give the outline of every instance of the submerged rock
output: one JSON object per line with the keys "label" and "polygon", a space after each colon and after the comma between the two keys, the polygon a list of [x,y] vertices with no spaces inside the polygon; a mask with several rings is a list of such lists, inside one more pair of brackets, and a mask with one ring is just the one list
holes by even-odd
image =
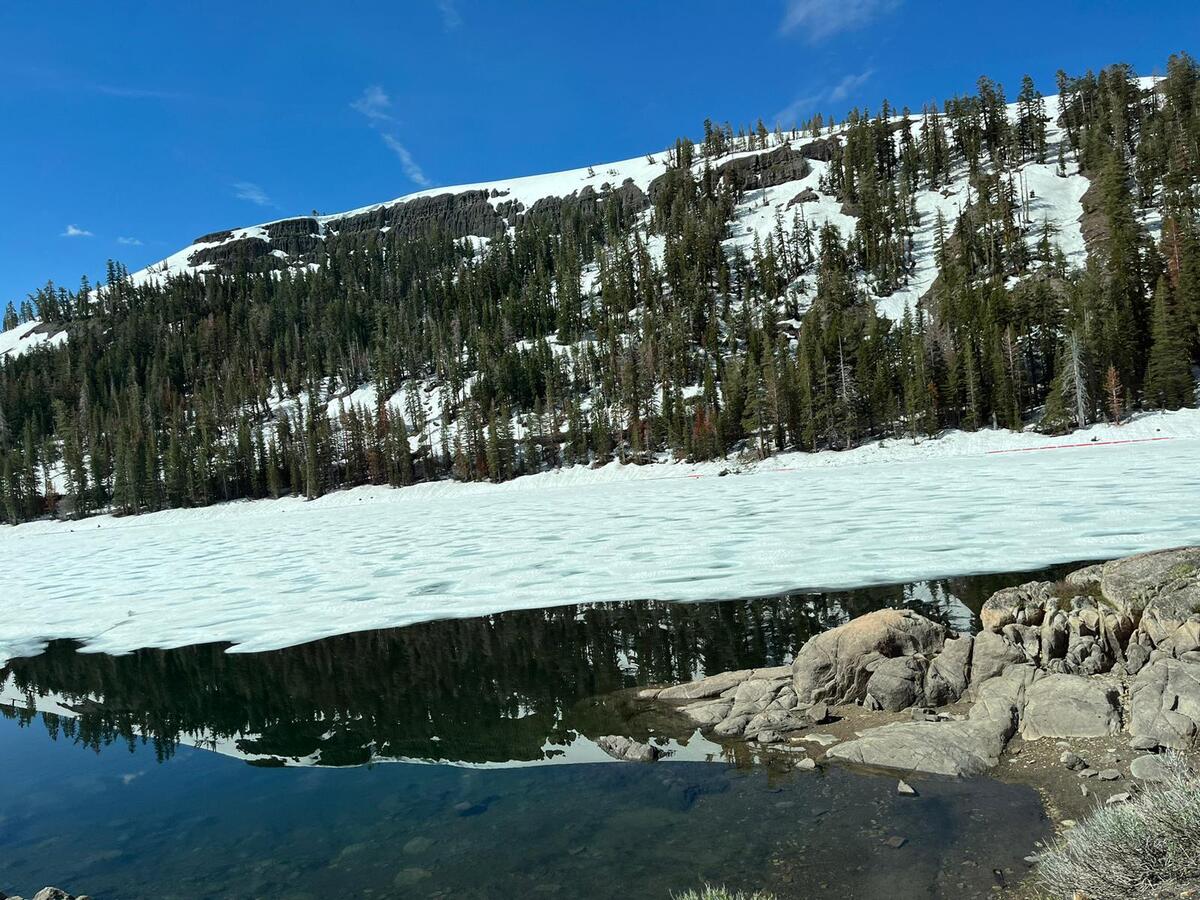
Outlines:
{"label": "submerged rock", "polygon": [[607,754],[617,760],[633,762],[655,762],[663,755],[663,751],[658,747],[633,740],[627,737],[615,735],[601,736],[596,741],[597,745]]}

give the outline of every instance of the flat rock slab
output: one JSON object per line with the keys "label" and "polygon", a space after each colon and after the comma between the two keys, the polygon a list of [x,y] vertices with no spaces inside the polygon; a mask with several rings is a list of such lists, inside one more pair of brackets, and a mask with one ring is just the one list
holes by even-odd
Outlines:
{"label": "flat rock slab", "polygon": [[719,673],[696,681],[683,683],[664,688],[651,695],[646,691],[640,693],[644,698],[668,701],[682,701],[715,698],[749,680],[758,680],[783,683],[791,677],[791,666],[779,666],[754,669],[750,669]]}
{"label": "flat rock slab", "polygon": [[994,730],[978,723],[956,722],[948,723],[910,722],[891,724],[868,730],[861,737],[830,748],[826,756],[849,763],[892,770],[954,776],[964,776],[982,774],[997,764],[1003,745]]}
{"label": "flat rock slab", "polygon": [[968,718],[962,721],[918,722],[893,723],[864,731],[858,738],[831,748],[827,753],[828,757],[854,764],[894,770],[953,776],[980,775],[996,765],[1004,748],[1016,731],[1026,689],[1035,674],[1031,666],[1020,666],[984,684]]}
{"label": "flat rock slab", "polygon": [[828,747],[837,744],[840,739],[831,734],[823,733],[809,733],[798,738],[802,741],[816,743],[823,747]]}
{"label": "flat rock slab", "polygon": [[1045,738],[1100,737],[1117,734],[1121,728],[1118,693],[1116,688],[1087,677],[1061,674],[1042,677],[1029,686],[1025,696],[1026,702],[1021,727],[1022,736],[1027,740]]}
{"label": "flat rock slab", "polygon": [[1142,781],[1151,782],[1159,782],[1165,780],[1167,776],[1167,770],[1160,756],[1148,754],[1135,758],[1130,765],[1130,772],[1133,777]]}
{"label": "flat rock slab", "polygon": [[732,700],[719,699],[701,700],[684,706],[681,711],[700,726],[710,726],[719,723],[729,715],[733,705]]}

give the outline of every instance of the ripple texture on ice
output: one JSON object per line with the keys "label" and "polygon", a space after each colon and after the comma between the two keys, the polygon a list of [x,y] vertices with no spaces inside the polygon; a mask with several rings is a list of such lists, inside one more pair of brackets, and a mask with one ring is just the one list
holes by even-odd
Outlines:
{"label": "ripple texture on ice", "polygon": [[1029,569],[1067,560],[1099,558],[1200,541],[1200,442],[1177,440],[1160,443],[777,471],[738,476],[579,483],[544,490],[379,491],[344,494],[330,504],[283,500],[32,530],[4,529],[0,534],[4,573],[0,594],[0,656],[34,652],[45,640],[71,636],[107,652],[228,640],[244,651],[277,648],[338,633],[452,617],[579,602],[651,598],[684,601],[755,596],[806,588],[834,589],[980,572]]}

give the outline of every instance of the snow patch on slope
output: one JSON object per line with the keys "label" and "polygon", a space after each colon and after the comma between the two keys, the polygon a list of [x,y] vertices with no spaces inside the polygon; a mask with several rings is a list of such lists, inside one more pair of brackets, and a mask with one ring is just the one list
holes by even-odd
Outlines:
{"label": "snow patch on slope", "polygon": [[44,346],[53,347],[58,346],[67,341],[67,333],[63,331],[49,334],[42,330],[43,324],[39,319],[33,319],[16,327],[0,333],[0,360],[10,357],[17,357],[36,348]]}

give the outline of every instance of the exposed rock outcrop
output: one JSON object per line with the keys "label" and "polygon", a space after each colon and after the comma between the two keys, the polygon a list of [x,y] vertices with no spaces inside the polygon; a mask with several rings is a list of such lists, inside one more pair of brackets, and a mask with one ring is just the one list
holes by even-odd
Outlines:
{"label": "exposed rock outcrop", "polygon": [[[1178,658],[1200,649],[1200,548],[1183,548],[1139,555],[1089,567],[1068,576],[1061,585],[1034,582],[996,592],[980,612],[985,631],[1001,635],[1006,643],[1051,672],[1088,675],[1104,673],[1121,664],[1126,674],[1134,674],[1144,666],[1155,649]],[[1015,659],[1015,649],[1003,650],[991,639],[991,654]]]}
{"label": "exposed rock outcrop", "polygon": [[832,160],[839,145],[839,141],[835,136],[826,138],[819,138],[801,146],[800,151],[805,157],[809,159],[827,162]]}
{"label": "exposed rock outcrop", "polygon": [[1176,749],[1187,749],[1200,746],[1200,662],[1183,661],[1162,655],[1155,659],[1139,672],[1133,681],[1130,693],[1131,731],[1135,736],[1153,738],[1159,745]]}
{"label": "exposed rock outcrop", "polygon": [[806,188],[798,193],[791,199],[788,202],[785,208],[789,209],[796,205],[811,202],[815,202],[819,200],[820,196],[817,192],[810,188]]}
{"label": "exposed rock outcrop", "polygon": [[484,189],[419,197],[399,203],[382,206],[365,212],[330,220],[326,229],[340,235],[351,235],[386,228],[406,237],[419,236],[436,227],[455,239],[471,235],[490,237],[504,226],[504,221],[489,201],[489,194]]}
{"label": "exposed rock outcrop", "polygon": [[[386,234],[411,239],[435,231],[457,240],[468,236],[491,237],[531,216],[557,231],[567,228],[568,220],[586,225],[599,221],[615,206],[617,221],[625,224],[650,205],[650,197],[629,178],[620,186],[605,185],[599,190],[589,184],[565,197],[542,197],[528,209],[515,200],[499,200],[504,195],[498,191],[470,190],[423,196],[321,221],[312,216],[286,219],[261,226],[265,234],[257,233],[235,238],[236,230],[225,230],[203,235],[194,242],[201,245],[188,257],[190,266],[204,265],[224,273],[247,269],[282,268],[295,264],[317,263],[338,245],[353,247]],[[763,178],[784,177],[785,165],[776,159],[763,169]]]}
{"label": "exposed rock outcrop", "polygon": [[827,752],[828,757],[846,762],[880,768],[954,776],[979,775],[995,765],[1008,742],[1016,732],[1027,686],[1035,675],[1031,666],[1019,666],[999,677],[991,679],[983,688],[966,720],[894,723],[867,730],[860,738],[836,745]]}
{"label": "exposed rock outcrop", "polygon": [[867,686],[877,668],[887,659],[919,655],[930,657],[941,651],[947,634],[943,627],[909,610],[884,609],[860,617],[810,639],[799,652],[792,666],[793,690],[802,704],[820,701],[837,704],[863,701],[867,693]]}
{"label": "exposed rock outcrop", "polygon": [[[1109,737],[1128,730],[1135,748],[1200,749],[1200,547],[1141,555],[1081,569],[1059,583],[1032,582],[996,592],[982,607],[983,630],[977,635],[948,636],[944,627],[910,610],[886,609],[870,613],[809,639],[789,667],[722,673],[698,682],[645,692],[644,696],[682,705],[681,713],[722,738],[740,737],[761,743],[806,740],[805,730],[829,716],[827,705],[857,704],[889,714],[911,708],[912,719],[865,729],[827,751],[829,758],[868,766],[947,775],[976,775],[995,765],[1010,740],[1019,733],[1025,740]],[[966,697],[974,702],[967,715],[935,712]],[[1148,773],[1154,769],[1153,759],[1138,764]]]}
{"label": "exposed rock outcrop", "polygon": [[315,218],[308,217],[284,220],[266,225],[265,229],[273,249],[282,251],[290,256],[301,256],[309,259],[323,243],[321,227]]}
{"label": "exposed rock outcrop", "polygon": [[577,219],[587,223],[599,221],[610,205],[615,207],[617,220],[622,223],[627,223],[650,205],[650,198],[629,178],[622,185],[614,189],[610,188],[599,190],[588,184],[578,191],[564,197],[554,196],[539,199],[527,210],[511,217],[511,224],[517,225],[528,219],[541,222],[556,230],[562,230],[569,219]]}
{"label": "exposed rock outcrop", "polygon": [[810,173],[812,167],[802,149],[795,149],[788,145],[783,145],[771,151],[739,156],[718,165],[716,169],[717,174],[727,180],[738,190],[748,190],[770,187],[801,179]]}
{"label": "exposed rock outcrop", "polygon": [[227,241],[208,247],[203,247],[192,253],[188,260],[189,265],[194,266],[211,265],[224,272],[234,271],[240,267],[258,266],[271,256],[272,247],[267,241],[257,237],[245,237]]}
{"label": "exposed rock outcrop", "polygon": [[1098,737],[1117,734],[1122,729],[1118,691],[1115,686],[1080,676],[1055,674],[1043,677],[1031,684],[1026,692],[1021,728],[1022,736],[1031,741],[1044,737],[1062,738],[1073,737]]}

